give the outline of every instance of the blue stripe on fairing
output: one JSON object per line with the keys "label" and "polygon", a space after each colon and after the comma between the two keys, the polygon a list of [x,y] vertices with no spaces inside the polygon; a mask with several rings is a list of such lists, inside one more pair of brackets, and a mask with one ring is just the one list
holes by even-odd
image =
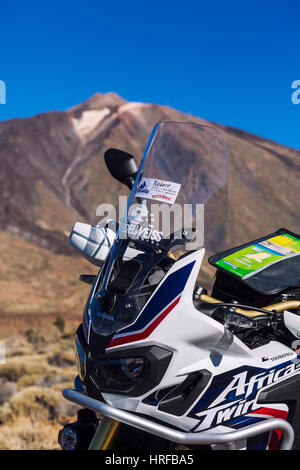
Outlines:
{"label": "blue stripe on fairing", "polygon": [[[195,261],[193,261],[168,276],[161,286],[148,303],[140,315],[135,323],[119,331],[122,334],[129,333],[141,330],[148,325],[153,318],[176,298],[183,290],[195,263]],[[119,336],[116,334],[115,338]]]}
{"label": "blue stripe on fairing", "polygon": [[255,424],[266,419],[265,417],[262,417],[255,415],[250,416],[249,413],[248,415],[244,415],[231,420],[230,421],[230,427],[232,427],[235,429],[239,429],[246,426],[251,426],[249,425]]}

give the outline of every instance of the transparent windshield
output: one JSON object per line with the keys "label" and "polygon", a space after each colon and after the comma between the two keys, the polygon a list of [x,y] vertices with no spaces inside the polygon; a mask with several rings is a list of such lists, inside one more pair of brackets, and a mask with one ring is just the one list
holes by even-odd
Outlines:
{"label": "transparent windshield", "polygon": [[108,260],[101,273],[101,278],[89,305],[93,328],[100,334],[111,334],[129,325],[135,320],[152,293],[174,262],[172,253],[182,250],[194,250],[202,247],[207,234],[215,230],[225,223],[227,216],[227,156],[226,147],[221,133],[216,129],[191,123],[172,123],[159,123],[154,129],[149,140],[128,204]]}
{"label": "transparent windshield", "polygon": [[225,223],[227,216],[227,158],[226,147],[221,133],[212,128],[190,123],[171,123],[158,124],[153,132],[141,164],[140,170],[128,204],[128,212],[124,215],[120,229],[120,238],[124,239],[129,238],[133,241],[144,242],[144,246],[148,244],[157,246],[166,247],[173,251],[181,247],[187,250],[200,248],[204,243],[205,234],[210,233]]}

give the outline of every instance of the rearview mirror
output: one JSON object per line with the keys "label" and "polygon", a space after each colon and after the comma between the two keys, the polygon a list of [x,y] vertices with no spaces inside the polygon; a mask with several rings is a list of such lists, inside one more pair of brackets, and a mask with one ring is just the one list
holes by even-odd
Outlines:
{"label": "rearview mirror", "polygon": [[135,158],[130,154],[121,150],[111,148],[105,152],[104,157],[106,165],[111,175],[120,182],[125,185],[131,190],[133,186],[138,171],[138,167]]}

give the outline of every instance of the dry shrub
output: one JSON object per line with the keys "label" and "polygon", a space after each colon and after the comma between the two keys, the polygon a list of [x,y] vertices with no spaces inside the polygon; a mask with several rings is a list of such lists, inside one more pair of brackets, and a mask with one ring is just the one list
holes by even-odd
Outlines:
{"label": "dry shrub", "polygon": [[28,376],[37,375],[42,376],[46,374],[49,369],[46,363],[42,361],[40,356],[33,356],[11,357],[6,364],[0,366],[0,378],[4,378],[12,382],[18,382],[19,379],[24,376]]}
{"label": "dry shrub", "polygon": [[18,388],[17,384],[13,382],[8,381],[4,379],[0,379],[0,405],[2,405],[6,402],[17,392]]}
{"label": "dry shrub", "polygon": [[63,400],[60,393],[48,388],[29,387],[15,394],[10,401],[11,402],[5,404],[0,410],[0,424],[6,424],[20,417],[26,417],[33,422],[42,421],[52,421],[56,419],[60,413],[60,409],[58,409],[59,402]]}
{"label": "dry shrub", "polygon": [[39,330],[32,328],[24,333],[7,338],[7,363],[0,366],[0,449],[58,449],[57,435],[63,424],[76,420],[76,413],[79,407],[64,399],[61,392],[63,388],[73,387],[73,381],[76,374],[75,363],[75,356],[73,348],[73,334],[63,338],[54,327],[49,333],[44,329]]}
{"label": "dry shrub", "polygon": [[70,371],[70,372],[71,373],[62,375],[57,373],[53,371],[49,374],[39,379],[35,384],[41,387],[50,387],[54,386],[58,384],[61,384],[72,381],[73,378],[74,380],[74,371]]}
{"label": "dry shrub", "polygon": [[32,374],[28,375],[24,375],[19,379],[17,383],[20,388],[24,388],[32,386],[37,384],[40,379],[41,379],[41,375],[39,374]]}
{"label": "dry shrub", "polygon": [[58,352],[48,358],[48,362],[50,365],[63,368],[66,367],[74,366],[76,364],[75,357],[73,350],[71,351],[64,351]]}
{"label": "dry shrub", "polygon": [[8,358],[12,356],[22,356],[28,354],[32,354],[32,347],[23,336],[24,335],[10,335],[6,338],[3,338],[5,342],[6,346],[6,358]]}
{"label": "dry shrub", "polygon": [[54,324],[58,329],[60,333],[64,333],[65,327],[65,321],[63,317],[59,316],[58,315],[54,323]]}
{"label": "dry shrub", "polygon": [[46,343],[46,338],[45,334],[39,329],[37,328],[33,328],[26,331],[25,330],[25,335],[28,342],[34,345],[38,345]]}
{"label": "dry shrub", "polygon": [[18,421],[8,426],[1,426],[0,449],[5,450],[53,450],[60,449],[57,440],[58,432],[61,427],[61,423],[49,423],[45,422],[37,423],[33,423],[27,418],[20,418]]}
{"label": "dry shrub", "polygon": [[24,346],[19,349],[17,349],[13,351],[9,354],[6,354],[6,357],[23,356],[32,354],[32,349],[28,347]]}

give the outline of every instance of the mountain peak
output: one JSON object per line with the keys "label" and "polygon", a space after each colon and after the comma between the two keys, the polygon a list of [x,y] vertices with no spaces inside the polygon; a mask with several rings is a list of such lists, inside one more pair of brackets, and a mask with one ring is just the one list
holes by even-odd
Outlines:
{"label": "mountain peak", "polygon": [[112,108],[120,106],[122,104],[126,103],[126,101],[114,92],[110,92],[104,93],[97,92],[85,101],[68,109],[66,112],[76,114],[74,115],[80,114],[85,111],[94,110],[100,110],[107,107]]}

